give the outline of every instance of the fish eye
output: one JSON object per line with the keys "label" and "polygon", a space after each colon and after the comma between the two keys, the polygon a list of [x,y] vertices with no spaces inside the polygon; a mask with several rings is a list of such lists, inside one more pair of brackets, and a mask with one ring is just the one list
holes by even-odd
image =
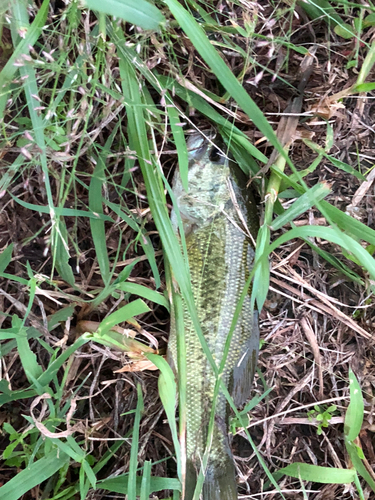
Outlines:
{"label": "fish eye", "polygon": [[209,154],[209,158],[211,162],[218,163],[222,161],[223,159],[223,158],[216,146],[213,146]]}

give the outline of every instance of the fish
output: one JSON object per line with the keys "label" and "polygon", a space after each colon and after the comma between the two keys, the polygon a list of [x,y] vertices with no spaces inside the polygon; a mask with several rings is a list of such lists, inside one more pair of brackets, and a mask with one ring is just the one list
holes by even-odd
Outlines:
{"label": "fish", "polygon": [[[180,174],[177,169],[171,186],[177,205],[171,212],[171,221],[175,234],[179,237],[177,211],[181,217],[186,244],[191,280],[191,285],[200,325],[216,365],[219,366],[224,354],[224,348],[239,299],[253,267],[255,254],[254,245],[259,227],[258,210],[252,191],[246,187],[247,177],[236,163],[223,152],[224,146],[221,138],[213,132],[207,132],[203,137],[200,133],[191,135],[187,141],[188,155],[188,192],[184,190]],[[192,500],[204,453],[207,445],[209,419],[214,397],[214,390],[216,379],[212,368],[204,353],[184,302],[183,311],[187,365],[186,394],[186,474],[184,500]],[[242,406],[249,398],[258,356],[259,340],[258,312],[252,307],[250,293],[247,293],[234,331],[222,378],[237,408]],[[204,471],[204,483],[200,498],[204,500],[233,500],[238,498],[235,470],[228,432],[229,405],[221,390],[216,400],[215,419],[207,467]],[[172,306],[167,359],[177,374],[177,339],[175,313]]]}

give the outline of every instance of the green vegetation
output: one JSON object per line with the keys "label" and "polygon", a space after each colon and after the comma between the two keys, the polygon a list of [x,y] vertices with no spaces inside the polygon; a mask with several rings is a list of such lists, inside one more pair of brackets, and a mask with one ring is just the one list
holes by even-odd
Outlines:
{"label": "green vegetation", "polygon": [[[163,0],[87,0],[85,6],[80,2],[17,0],[0,5],[0,161],[0,357],[1,452],[4,463],[0,476],[0,499],[66,500],[92,498],[102,490],[144,500],[157,491],[160,498],[178,498],[183,478],[183,450],[178,437],[184,427],[184,390],[178,392],[173,372],[164,359],[170,303],[181,313],[184,300],[200,342],[217,379],[217,395],[224,366],[217,366],[202,333],[192,294],[184,239],[180,245],[169,220],[169,208],[176,203],[170,188],[172,169],[177,163],[186,186],[188,163],[185,136],[191,130],[217,129],[231,154],[246,174],[259,199],[263,221],[257,239],[255,268],[245,287],[231,326],[232,332],[244,297],[251,290],[252,303],[262,310],[264,340],[255,397],[242,409],[235,408],[229,391],[224,391],[232,410],[231,431],[251,446],[241,464],[240,493],[259,494],[261,485],[280,490],[277,482],[284,475],[290,476],[282,490],[299,488],[308,499],[306,482],[316,490],[323,484],[354,484],[358,499],[375,492],[375,479],[360,434],[366,414],[364,404],[372,404],[371,384],[359,385],[375,369],[371,360],[361,366],[359,351],[366,362],[373,323],[375,267],[375,233],[373,217],[373,117],[375,43],[372,39],[375,5],[340,1],[222,2]],[[289,425],[284,453],[280,430],[252,426],[253,420],[283,423],[273,416],[285,410],[282,402],[316,407],[307,414],[320,422],[306,455],[303,434],[296,436]],[[295,318],[311,313],[314,337],[306,341]],[[320,451],[332,434],[342,445],[335,456]],[[288,300],[270,309],[270,287]],[[344,428],[328,423],[335,410],[345,417]],[[178,358],[188,367],[182,341]],[[297,391],[293,390],[311,372],[311,379]],[[315,392],[315,377],[321,375],[322,386]],[[186,374],[181,370],[179,384],[183,388]],[[337,497],[344,498],[343,487],[337,486]],[[289,455],[298,440],[296,457]]]}
{"label": "green vegetation", "polygon": [[319,406],[320,405],[315,405],[313,410],[308,411],[308,417],[312,422],[314,418],[318,422],[317,435],[321,435],[324,427],[327,428],[332,417],[335,413],[337,409],[337,405],[331,405],[325,409]]}

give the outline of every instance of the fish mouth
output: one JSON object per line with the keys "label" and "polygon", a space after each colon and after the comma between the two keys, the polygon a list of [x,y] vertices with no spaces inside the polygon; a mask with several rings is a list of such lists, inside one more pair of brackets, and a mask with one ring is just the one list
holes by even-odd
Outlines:
{"label": "fish mouth", "polygon": [[193,157],[199,152],[203,151],[203,147],[205,151],[212,140],[213,141],[217,135],[215,131],[211,129],[207,129],[200,132],[195,132],[189,136],[187,143],[187,147],[189,155]]}
{"label": "fish mouth", "polygon": [[208,157],[210,163],[224,164],[228,156],[224,152],[224,142],[215,130],[209,129],[193,133],[189,138],[187,142],[187,147],[190,160],[195,162],[200,160],[204,156]]}

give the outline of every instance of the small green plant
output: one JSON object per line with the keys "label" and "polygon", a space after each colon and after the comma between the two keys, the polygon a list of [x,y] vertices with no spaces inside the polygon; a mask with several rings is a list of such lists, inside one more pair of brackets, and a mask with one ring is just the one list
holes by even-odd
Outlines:
{"label": "small green plant", "polygon": [[318,422],[317,434],[321,436],[323,429],[328,427],[330,421],[337,409],[337,405],[331,405],[325,409],[324,406],[315,405],[313,409],[308,412],[308,418],[310,421],[317,420]]}

